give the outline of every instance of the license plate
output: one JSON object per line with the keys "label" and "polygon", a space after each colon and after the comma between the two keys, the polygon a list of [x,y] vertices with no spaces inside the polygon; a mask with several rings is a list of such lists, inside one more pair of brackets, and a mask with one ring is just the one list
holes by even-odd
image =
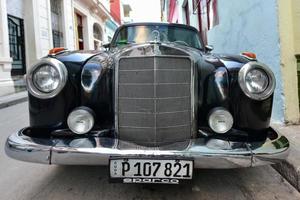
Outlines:
{"label": "license plate", "polygon": [[126,158],[110,158],[110,178],[114,181],[120,181],[124,183],[153,183],[174,184],[178,184],[182,180],[188,180],[192,179],[193,173],[193,160],[175,159],[148,159]]}

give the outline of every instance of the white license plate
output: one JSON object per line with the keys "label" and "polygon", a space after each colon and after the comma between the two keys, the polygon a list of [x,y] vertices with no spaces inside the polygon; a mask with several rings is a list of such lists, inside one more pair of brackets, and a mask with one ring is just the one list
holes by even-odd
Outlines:
{"label": "white license plate", "polygon": [[110,175],[111,179],[115,180],[119,180],[125,183],[157,183],[174,184],[178,184],[180,180],[187,180],[192,179],[193,173],[193,160],[173,159],[148,159],[126,158],[110,158]]}

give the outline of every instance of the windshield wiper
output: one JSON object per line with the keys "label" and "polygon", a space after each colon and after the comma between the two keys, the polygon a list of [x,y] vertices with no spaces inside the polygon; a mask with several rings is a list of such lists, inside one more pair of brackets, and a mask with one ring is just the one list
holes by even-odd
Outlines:
{"label": "windshield wiper", "polygon": [[179,45],[177,44],[189,47],[200,50],[204,50],[201,48],[199,48],[191,46],[190,45],[185,43],[186,42],[179,42],[173,41],[169,41],[166,43],[171,43],[175,44]]}
{"label": "windshield wiper", "polygon": [[130,41],[130,42],[126,40],[120,40],[122,41],[117,41],[117,45],[124,45],[129,44],[133,44],[136,42]]}

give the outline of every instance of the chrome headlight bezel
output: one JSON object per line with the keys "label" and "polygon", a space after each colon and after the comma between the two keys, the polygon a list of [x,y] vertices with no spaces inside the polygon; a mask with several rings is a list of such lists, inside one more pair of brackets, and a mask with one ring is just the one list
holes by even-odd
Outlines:
{"label": "chrome headlight bezel", "polygon": [[[216,107],[209,112],[208,117],[208,123],[210,128],[216,133],[220,134],[224,134],[231,130],[232,129],[234,121],[233,117],[230,112],[226,109],[222,107]],[[219,118],[220,120],[220,117],[226,120],[224,122],[226,125],[222,127],[226,127],[223,129],[219,129],[215,126],[216,124],[215,122],[219,123],[217,119]]]}
{"label": "chrome headlight bezel", "polygon": [[[240,69],[239,74],[238,80],[240,88],[241,88],[245,95],[252,99],[257,100],[264,100],[270,97],[273,93],[275,89],[276,83],[274,74],[270,69],[269,67],[262,63],[256,62],[250,62],[246,64]],[[248,90],[246,83],[246,77],[248,73],[252,70],[256,70],[255,69],[261,70],[261,71],[265,72],[268,78],[268,85],[264,91],[259,93],[254,93]]]}
{"label": "chrome headlight bezel", "polygon": [[[67,124],[70,130],[74,133],[80,135],[85,134],[91,131],[94,126],[95,122],[95,117],[94,111],[87,107],[77,107],[70,113],[69,114],[67,120]],[[84,124],[89,126],[84,127],[85,129],[80,131],[80,129],[78,129],[78,124],[80,125],[81,123],[77,123],[77,120],[83,121],[84,119],[86,123]]]}
{"label": "chrome headlight bezel", "polygon": [[[47,99],[52,98],[58,95],[65,86],[68,78],[68,73],[66,68],[64,64],[58,60],[54,58],[43,58],[32,67],[28,73],[26,77],[27,88],[30,94],[34,96],[35,97],[42,99]],[[44,65],[48,65],[52,67],[58,72],[59,76],[59,83],[57,87],[57,88],[50,92],[44,92],[37,88],[33,80],[35,72],[41,67],[46,66]]]}

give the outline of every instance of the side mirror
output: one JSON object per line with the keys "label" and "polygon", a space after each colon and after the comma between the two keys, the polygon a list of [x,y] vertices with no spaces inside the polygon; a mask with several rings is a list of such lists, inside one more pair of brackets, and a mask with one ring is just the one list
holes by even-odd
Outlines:
{"label": "side mirror", "polygon": [[105,43],[102,45],[105,49],[109,49],[111,44],[109,43]]}
{"label": "side mirror", "polygon": [[211,45],[206,45],[205,48],[206,51],[209,52],[213,51],[214,47]]}

